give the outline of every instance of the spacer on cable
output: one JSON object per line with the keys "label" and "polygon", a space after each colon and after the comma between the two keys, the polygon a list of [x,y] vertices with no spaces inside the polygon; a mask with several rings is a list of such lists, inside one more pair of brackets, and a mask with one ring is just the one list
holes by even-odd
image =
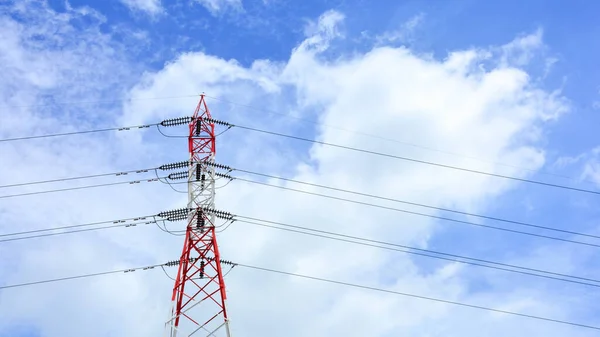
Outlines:
{"label": "spacer on cable", "polygon": [[160,124],[161,125],[165,127],[177,126],[178,125],[187,124],[191,122],[192,121],[192,117],[178,117],[180,118],[167,119],[162,121]]}

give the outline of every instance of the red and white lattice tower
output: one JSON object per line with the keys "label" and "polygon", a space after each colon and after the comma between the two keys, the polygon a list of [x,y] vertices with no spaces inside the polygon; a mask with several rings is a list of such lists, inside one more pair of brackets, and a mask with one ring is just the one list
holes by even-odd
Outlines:
{"label": "red and white lattice tower", "polygon": [[215,124],[205,119],[212,120],[205,99],[202,94],[189,126],[189,142],[190,162],[188,178],[188,209],[192,209],[188,216],[186,234],[172,296],[172,306],[169,318],[166,323],[167,337],[184,336],[231,336],[226,307],[226,294],[215,230],[216,222],[215,215],[201,209],[214,209],[215,197],[215,168],[208,163],[215,163]]}

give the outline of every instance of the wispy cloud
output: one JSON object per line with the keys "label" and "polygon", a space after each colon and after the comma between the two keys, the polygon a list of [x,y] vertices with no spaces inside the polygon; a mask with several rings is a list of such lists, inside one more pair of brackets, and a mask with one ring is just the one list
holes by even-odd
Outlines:
{"label": "wispy cloud", "polygon": [[[505,64],[512,64],[520,66],[523,66],[529,63],[537,51],[538,52],[544,46],[543,41],[543,30],[539,27],[533,34],[523,35],[506,44],[501,47],[502,49],[503,57],[502,62]],[[554,60],[552,57],[547,60],[546,68],[548,68]]]}
{"label": "wispy cloud", "polygon": [[241,0],[192,0],[195,2],[205,7],[212,15],[217,16],[221,15],[226,11],[231,10],[235,12],[239,12],[243,11],[243,6]]}
{"label": "wispy cloud", "polygon": [[412,42],[415,37],[415,32],[425,19],[425,13],[419,13],[400,25],[399,29],[385,31],[384,33],[375,36],[376,43],[379,45],[384,45],[392,43],[407,43]]}
{"label": "wispy cloud", "polygon": [[555,166],[561,168],[571,168],[575,167],[577,174],[581,180],[587,180],[593,182],[599,186],[600,186],[600,146],[597,147],[576,156],[568,157],[570,156],[561,157],[556,161]]}
{"label": "wispy cloud", "polygon": [[164,12],[164,9],[161,4],[161,0],[120,0],[121,2],[133,11],[138,12],[143,12],[152,16],[154,16]]}

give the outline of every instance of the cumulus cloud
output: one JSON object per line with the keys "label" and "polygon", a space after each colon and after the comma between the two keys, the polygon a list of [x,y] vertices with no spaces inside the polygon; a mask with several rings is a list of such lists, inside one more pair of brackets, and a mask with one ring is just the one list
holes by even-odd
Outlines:
{"label": "cumulus cloud", "polygon": [[[135,85],[107,86],[105,95],[126,92],[127,98],[150,98],[207,92],[210,106],[215,118],[238,124],[314,137],[318,140],[525,178],[526,173],[511,166],[538,170],[545,162],[540,131],[549,119],[557,119],[569,109],[561,95],[540,89],[511,56],[501,65],[503,45],[489,49],[454,51],[444,60],[424,58],[405,48],[377,47],[363,54],[343,55],[332,60],[324,55],[332,41],[340,37],[343,14],[331,10],[320,17],[284,63],[258,59],[250,67],[199,52],[182,54],[157,71],[126,76]],[[499,336],[525,334],[551,336],[592,336],[586,331],[402,297],[375,293],[245,269],[239,266],[226,277],[233,334],[276,336],[431,336]],[[424,265],[423,261],[403,254],[283,232],[238,222],[219,235],[223,257],[237,262],[365,284],[398,291],[573,320],[568,291],[553,292],[554,283],[525,280],[514,276],[485,273],[454,264]],[[233,128],[218,138],[217,161],[236,167],[427,204],[483,212],[498,196],[519,186],[506,181],[353,153],[320,145],[302,144]],[[24,288],[19,292],[0,292],[0,330],[27,323],[49,336],[102,335],[147,336],[161,329],[168,310],[171,282],[157,270],[76,282]],[[218,191],[217,207],[232,213],[428,248],[432,239],[456,228],[426,219],[234,181]],[[182,241],[153,228],[137,228],[34,241],[36,245],[16,242],[4,247],[1,282],[10,283],[177,259]],[[91,138],[80,144],[82,138],[13,145],[0,150],[13,164],[3,175],[28,180],[42,157],[46,170],[62,175],[115,170],[181,160],[186,157],[186,143],[177,138],[164,139],[151,132]],[[162,186],[151,185],[57,195],[53,198],[24,199],[0,205],[3,230],[16,219],[24,228],[149,214],[185,205],[185,196]],[[67,44],[66,55],[72,55],[70,67],[38,79],[40,70],[8,65],[14,75],[0,84],[25,98],[59,89],[65,72],[102,61],[102,69],[117,69],[124,62],[110,53],[98,53],[93,61],[77,53],[77,46]],[[92,111],[121,124],[157,122],[164,118],[190,115],[196,105],[196,97],[170,100],[135,99],[116,109]],[[59,119],[63,128],[78,129],[96,119],[86,114],[59,116],[55,107],[45,120],[38,120],[38,111],[29,108],[21,115],[0,112],[13,125],[22,125],[31,115],[36,130],[0,125],[0,137],[49,131]],[[511,164],[508,168],[416,148],[368,136],[364,133],[436,147],[459,149],[461,154]],[[12,45],[0,53],[31,53],[19,35],[41,24],[27,26],[3,16]],[[83,40],[102,42],[100,50],[118,50],[116,42],[96,31]],[[262,180],[273,184],[348,197],[275,180]],[[75,92],[84,97],[97,84],[93,82]],[[491,58],[498,65],[486,70],[477,64]],[[593,306],[594,299],[577,303],[578,311]],[[60,56],[50,54],[47,63],[60,63]],[[66,31],[73,30],[66,20],[59,22]],[[518,43],[523,52],[529,52],[529,43]],[[71,317],[73,322],[65,326],[60,317]],[[166,130],[175,135],[185,133],[184,129]],[[305,123],[303,118],[318,120],[318,124]],[[479,244],[465,240],[456,246]],[[49,20],[60,15],[46,11]],[[24,103],[4,98],[6,104]],[[66,82],[75,87],[82,79]],[[570,265],[583,263],[574,257]],[[35,213],[27,208],[35,203]]]}
{"label": "cumulus cloud", "polygon": [[[119,108],[113,103],[134,80],[137,66],[128,61],[124,46],[114,42],[111,36],[102,33],[98,27],[106,21],[101,14],[87,7],[68,7],[64,13],[55,13],[44,2],[25,1],[14,4],[5,4],[1,6],[0,61],[3,75],[0,81],[0,138],[7,138],[30,134],[43,134],[95,129],[114,125],[114,117]],[[120,292],[120,282],[137,283],[135,278],[121,280],[117,278],[110,280],[93,280],[72,288],[67,283],[52,290],[35,288],[14,292],[0,291],[0,335],[14,335],[14,329],[24,326],[47,335],[90,335],[86,330],[95,325],[93,317],[105,319],[108,312],[118,312],[129,301],[147,299],[147,294],[141,286],[138,291]],[[130,240],[118,235],[105,237],[97,232],[77,238],[66,237],[58,241],[17,241],[2,243],[0,247],[0,284],[10,284],[43,277],[51,278],[66,274],[81,273],[149,260],[141,251],[147,249],[148,241]],[[5,143],[0,148],[0,184],[82,175],[132,165],[130,150],[138,152],[114,135],[92,134],[88,137],[49,138],[40,141]],[[70,195],[4,199],[0,207],[0,232],[8,233],[82,223],[94,218],[121,217],[130,212],[139,214],[141,204],[133,202],[127,207],[107,208],[105,202],[115,192],[100,191],[96,193],[76,192]],[[65,183],[2,189],[2,195],[66,187]],[[42,312],[48,308],[58,314],[73,317],[85,311],[88,315],[70,323],[68,330],[51,322],[59,317]],[[133,325],[141,325],[143,318],[134,318],[122,327],[124,334],[143,331]],[[123,197],[122,201],[138,199],[126,189],[119,193],[117,188],[115,198]],[[96,326],[98,336],[110,333],[114,326]],[[79,300],[85,298],[95,303],[94,307],[84,308]],[[86,181],[75,181],[69,187],[85,185]],[[111,300],[109,295],[123,298],[123,302]],[[105,101],[102,105],[90,102]],[[107,182],[101,179],[95,183]]]}
{"label": "cumulus cloud", "polygon": [[[183,92],[197,88],[240,103],[298,111],[301,117],[318,116],[320,122],[336,128],[319,127],[314,132],[319,140],[454,164],[499,173],[498,167],[468,160],[433,155],[340,130],[374,130],[383,137],[409,140],[422,144],[441,144],[474,157],[482,157],[534,170],[544,164],[544,150],[538,146],[540,127],[550,118],[557,118],[568,109],[561,96],[535,88],[525,71],[507,64],[486,71],[477,66],[477,60],[494,58],[498,62],[503,56],[498,50],[518,48],[501,46],[492,50],[456,51],[445,61],[423,59],[402,48],[381,47],[364,54],[332,62],[323,59],[321,53],[327,50],[330,42],[340,36],[338,25],[344,17],[341,13],[329,11],[307,29],[308,37],[299,44],[285,64],[274,64],[266,60],[257,61],[249,68],[202,53],[186,54],[133,89],[132,95],[149,95],[167,90]],[[246,168],[277,171],[284,167],[297,179],[445,206],[481,210],[494,198],[514,186],[491,179],[351,154],[324,146],[311,146],[305,159],[281,155],[274,159],[272,152],[283,153],[280,143],[233,130],[223,142],[219,160]],[[239,240],[223,241],[229,256],[262,261],[285,269],[350,280],[364,280],[367,274],[387,281],[393,288],[457,299],[478,299],[469,295],[468,283],[460,282],[461,268],[449,272],[443,268],[426,278],[413,261],[380,252],[270,233],[237,225],[239,231],[231,234]],[[289,327],[294,326],[295,335],[320,335],[318,331],[329,331],[349,335],[398,333],[419,334],[427,320],[445,321],[450,315],[447,307],[432,311],[430,306],[407,300],[368,295],[373,305],[349,305],[359,300],[344,299],[366,295],[307,283],[303,285],[312,298],[299,300],[283,281],[268,284],[269,294],[254,291],[253,281],[246,284],[231,279],[232,292],[245,303],[267,303],[294,302],[295,306],[279,316],[275,334],[290,334]],[[440,225],[424,220],[356,208],[334,202],[264,190],[270,196],[263,199],[260,189],[240,185],[240,189],[223,191],[220,203],[228,209],[245,210],[253,216],[313,225],[318,228],[374,237],[389,237],[403,243],[426,246],[429,238],[439,230]],[[299,127],[275,116],[264,117],[244,109],[233,109],[225,104],[213,102],[213,111],[223,111],[221,119],[296,132]],[[141,103],[126,107],[125,117],[134,122],[177,115],[184,107],[165,104],[154,107]],[[294,322],[299,315],[316,307],[323,318],[316,329],[304,330]],[[505,302],[490,294],[482,296],[487,302],[512,306],[521,302],[519,296],[509,291]],[[527,301],[529,308],[540,310],[547,305],[541,296],[534,296]],[[360,323],[377,318],[389,323],[376,328]],[[242,238],[257,240],[261,244],[232,245]],[[507,169],[501,173],[524,176],[521,170]],[[231,300],[232,312],[241,314],[244,310]],[[399,323],[391,317],[400,312],[408,318]],[[269,312],[268,305],[257,304],[260,312]],[[400,308],[408,303],[412,306],[410,314]],[[558,310],[546,309],[549,314],[563,314]],[[339,298],[331,305],[325,304],[329,298]],[[295,207],[285,207],[281,200]],[[526,52],[524,43],[517,43]]]}

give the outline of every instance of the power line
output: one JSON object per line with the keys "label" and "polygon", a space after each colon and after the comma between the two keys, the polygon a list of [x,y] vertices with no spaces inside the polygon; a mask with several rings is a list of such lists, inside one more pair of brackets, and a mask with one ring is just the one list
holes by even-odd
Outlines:
{"label": "power line", "polygon": [[[42,194],[60,192],[84,189],[102,187],[119,185],[128,184],[135,184],[143,182],[153,182],[159,180],[155,178],[150,179],[134,180],[129,181],[109,183],[82,186],[69,188],[49,190],[33,192],[23,193],[18,194],[4,195],[0,196],[0,199],[10,198],[15,197],[35,195]],[[160,178],[166,178],[165,176]]]}
{"label": "power line", "polygon": [[0,143],[5,142],[17,141],[22,140],[27,140],[53,137],[75,135],[82,134],[97,133],[111,131],[127,131],[131,129],[138,129],[149,128],[149,127],[158,124],[146,124],[144,125],[140,125],[121,127],[117,127],[100,129],[81,131],[70,132],[64,133],[48,134],[44,135],[28,136],[11,138],[0,139]]}
{"label": "power line", "polygon": [[22,108],[45,107],[57,105],[75,105],[92,104],[111,103],[131,101],[156,100],[185,98],[198,97],[198,94],[191,94],[193,95],[169,96],[148,97],[128,98],[108,100],[84,101],[58,102],[49,103],[45,104],[27,105],[1,105],[0,108]]}
{"label": "power line", "polygon": [[538,234],[499,227],[450,218],[423,213],[405,210],[397,208],[385,206],[343,198],[316,193],[280,186],[270,184],[247,179],[236,177],[232,177],[233,179],[249,183],[272,187],[325,198],[352,203],[376,208],[383,209],[431,218],[440,220],[469,225],[502,231],[548,239],[577,244],[600,248],[600,245],[586,242],[573,240]]}
{"label": "power line", "polygon": [[[527,275],[546,278],[561,281],[597,287],[600,287],[600,280],[559,273],[533,268],[525,267],[481,259],[474,258],[414,247],[349,235],[299,226],[240,215],[235,216],[239,218],[244,219],[255,220],[253,221],[243,220],[238,219],[235,221],[296,233],[314,236],[339,241],[388,250],[396,251],[416,255],[488,268]],[[101,230],[122,227],[133,227],[139,225],[158,224],[155,215],[145,215],[147,216],[132,218],[75,225],[4,234],[0,234],[0,237],[13,236],[66,229],[77,228],[101,224],[113,223],[113,225],[70,231],[37,235],[5,239],[0,239],[0,243],[4,242],[21,240],[91,231]],[[599,283],[599,284],[577,281],[550,276],[535,274],[530,272],[542,273],[546,274]],[[163,231],[172,235],[181,235],[160,227],[157,227]],[[287,227],[296,229],[283,228],[256,222],[257,221]],[[500,267],[485,265],[480,263],[495,265]],[[152,218],[152,221],[146,221],[147,218]],[[509,268],[519,269],[524,271],[509,269]],[[309,231],[313,233],[304,232],[299,230]],[[358,240],[364,242],[357,242],[351,240]],[[221,232],[229,227],[229,225],[221,231]],[[385,247],[387,246],[397,247],[398,248]],[[464,260],[474,261],[475,262],[462,261]],[[133,220],[135,222],[126,222]],[[337,237],[327,236],[332,235]]]}
{"label": "power line", "polygon": [[550,227],[538,225],[491,216],[484,215],[461,211],[414,202],[407,201],[371,194],[353,191],[319,184],[312,183],[266,174],[240,169],[233,169],[236,171],[242,172],[254,175],[266,177],[300,184],[332,190],[342,192],[384,200],[416,206],[464,215],[478,217],[484,219],[508,223],[524,226],[542,229],[592,238],[600,239],[600,236]]}
{"label": "power line", "polygon": [[155,215],[145,215],[145,216],[129,218],[111,220],[105,221],[88,223],[58,227],[41,229],[32,230],[19,232],[0,234],[0,237],[13,236],[29,234],[43,232],[58,230],[85,227],[97,225],[113,223],[113,224],[120,223],[124,223],[133,220],[133,221],[146,220],[146,218],[152,217]]}
{"label": "power line", "polygon": [[0,188],[5,188],[40,184],[56,182],[60,182],[74,180],[100,177],[107,176],[123,176],[132,173],[140,174],[154,171],[157,178],[136,180],[121,182],[101,184],[69,188],[43,191],[0,196],[0,199],[13,197],[65,191],[98,187],[125,184],[134,184],[142,182],[149,182],[160,181],[164,183],[161,179],[166,179],[170,176],[158,177],[158,170],[172,170],[172,169],[185,167],[188,163],[184,162],[177,162],[179,163],[168,164],[157,167],[132,170],[106,173],[102,173],[90,175],[71,177],[60,178],[56,179],[30,182],[17,183],[5,185],[0,185]]}
{"label": "power line", "polygon": [[[600,287],[600,280],[587,278],[537,269],[479,259],[425,249],[421,249],[413,247],[359,237],[327,231],[320,230],[278,222],[237,215],[241,218],[252,219],[263,222],[291,228],[284,228],[246,220],[236,220],[239,222],[244,223],[301,234],[361,245],[376,248],[394,251],[443,260],[509,272],[543,278],[595,287]],[[592,283],[560,278],[564,277],[586,281],[596,282]],[[536,274],[540,273],[559,276],[559,277]],[[314,233],[305,232],[301,230],[316,232]],[[340,236],[337,238],[329,235]],[[364,242],[351,241],[358,240]],[[486,263],[491,265],[482,264]]]}
{"label": "power line", "polygon": [[[104,229],[118,227],[129,226],[131,225],[117,225],[115,226],[108,226],[91,229],[80,230],[61,233],[55,233],[39,235],[24,237],[13,239],[0,240],[0,242],[9,241],[20,240],[38,237],[50,236],[66,234],[94,230]],[[240,178],[235,179],[253,183],[258,183],[264,185],[296,191],[298,192],[307,193],[320,196],[329,197],[324,195],[316,194],[304,191],[296,190],[274,185],[266,184]],[[17,235],[21,235],[34,232],[53,230],[62,229],[60,228],[55,228],[53,229],[43,230],[39,230],[27,232],[14,233],[1,235],[0,236]],[[70,228],[91,225],[89,224],[83,224],[85,225],[66,226],[62,228]],[[346,199],[341,198],[333,197],[335,199],[352,202],[354,201]],[[239,170],[237,171],[249,172],[254,173],[246,170]],[[162,230],[172,234],[169,230],[165,230],[161,229]],[[384,206],[375,205],[373,206],[380,207]],[[455,219],[451,219],[451,221],[455,221]],[[531,235],[531,233],[527,233],[525,234]],[[557,237],[552,239],[558,239]],[[563,238],[558,240],[564,240]],[[104,223],[109,223],[107,222],[101,222]],[[97,224],[102,224],[100,223],[94,223]]]}
{"label": "power line", "polygon": [[[4,242],[24,240],[45,237],[69,234],[108,229],[124,227],[133,227],[139,225],[146,225],[154,223],[162,230],[155,220],[151,221],[137,222],[132,223],[111,225],[107,226],[103,226],[92,228],[74,230],[62,232],[54,233],[41,234],[21,237],[5,239],[0,239],[0,243]],[[10,235],[16,235],[19,233],[11,233]],[[48,229],[45,231],[50,231],[54,229]]]}
{"label": "power line", "polygon": [[[411,158],[380,152],[363,149],[326,142],[302,137],[296,136],[270,131],[245,126],[233,125],[234,126],[243,129],[256,132],[283,137],[317,144],[359,152],[384,157],[407,161],[434,166],[461,171],[500,178],[523,182],[557,188],[592,194],[600,195],[600,191],[596,191],[587,189],[582,189],[563,185],[555,184],[534,180],[515,177],[477,170],[460,167]],[[226,123],[227,127],[233,124]]]}
{"label": "power line", "polygon": [[[384,293],[436,302],[453,305],[516,316],[532,319],[596,330],[600,330],[600,327],[585,324],[539,316],[504,310],[461,302],[447,300],[425,296],[402,292],[352,283],[296,273],[289,272],[247,264],[231,263],[232,265],[260,271],[273,273],[312,280],[332,284]],[[148,270],[163,266],[172,266],[168,263],[133,268],[116,270],[72,276],[38,281],[0,286],[0,290],[50,283],[60,282],[70,280],[100,276],[119,273],[129,273],[141,270]]]}
{"label": "power line", "polygon": [[166,134],[160,129],[160,125],[157,125],[156,127],[159,133],[163,136],[167,138],[188,138],[189,136],[174,135],[170,135]]}
{"label": "power line", "polygon": [[[484,219],[502,222],[524,226],[536,228],[592,238],[600,239],[600,236],[551,227],[539,225],[513,220],[497,217],[461,211],[398,199],[360,192],[297,180],[248,170],[235,168],[230,168],[230,170],[246,173],[254,175],[316,187],[367,197],[421,207],[470,216],[477,217]],[[179,184],[169,182],[167,178],[165,183],[161,179],[165,177],[159,177],[157,171],[160,167],[151,168],[125,171],[114,172],[74,177],[69,177],[50,180],[20,183],[8,185],[0,185],[0,188],[12,187],[64,181],[116,175],[115,176],[125,175],[129,173],[145,173],[154,170],[158,180],[172,187],[171,184]],[[176,192],[187,193],[187,192],[175,190]],[[236,179],[243,180],[242,178],[230,177]]]}
{"label": "power line", "polygon": [[[165,220],[174,221],[172,218],[169,218],[168,211],[153,215],[147,215],[136,217],[105,221],[88,223],[73,225],[50,228],[39,229],[26,231],[0,234],[0,238],[4,237],[19,236],[16,238],[0,239],[0,243],[4,242],[31,239],[35,238],[53,236],[83,232],[123,227],[134,227],[138,225],[146,225],[154,223],[162,231],[174,235],[181,235],[176,231],[172,231],[166,228]],[[51,232],[59,230],[70,229],[100,225],[102,224],[113,224],[106,226],[102,226],[86,229],[81,229],[55,233],[42,234],[27,236],[22,236],[22,235],[45,232]],[[158,224],[159,220],[163,222],[164,229]],[[157,217],[162,218],[164,219],[157,219]],[[217,228],[224,225],[216,226]]]}
{"label": "power line", "polygon": [[58,282],[76,279],[87,278],[105,275],[120,273],[127,273],[139,270],[145,270],[152,269],[158,266],[163,266],[158,264],[149,266],[124,269],[115,270],[102,272],[85,274],[52,279],[31,282],[23,283],[12,284],[10,285],[0,286],[0,290],[7,289],[16,288],[41,284]]}
{"label": "power line", "polygon": [[49,180],[29,182],[11,184],[7,185],[0,185],[0,188],[18,187],[21,186],[41,184],[48,183],[68,181],[75,180],[93,178],[108,176],[117,176],[126,175],[130,173],[145,173],[151,170],[155,170],[159,168],[146,168],[148,169],[143,169],[124,171],[105,173],[81,176],[60,178]]}
{"label": "power line", "polygon": [[[410,146],[421,149],[465,158],[475,160],[486,163],[513,168],[531,172],[537,172],[533,170],[517,166],[483,159],[475,157],[425,146],[414,143],[399,140],[380,136],[355,130],[346,129],[335,125],[327,124],[307,118],[298,116],[294,116],[284,113],[277,112],[272,110],[261,108],[250,105],[238,103],[214,96],[204,95],[207,98],[242,107],[248,108],[254,110],[283,116],[289,118],[300,120],[313,124],[328,128],[356,134],[376,139]],[[0,106],[0,108],[21,108],[44,107],[58,105],[71,105],[94,104],[122,102],[171,99],[199,97],[198,93],[189,95],[128,98],[112,100],[82,101],[60,102],[55,102],[46,104],[26,105],[6,105]],[[575,178],[550,172],[538,172],[538,173],[570,180],[577,181]]]}
{"label": "power line", "polygon": [[[270,114],[280,115],[284,117],[302,121],[327,128],[346,132],[394,143],[401,144],[429,151],[475,160],[480,162],[517,169],[560,178],[575,181],[580,181],[579,179],[569,176],[546,171],[539,171],[508,164],[475,157],[444,150],[442,150],[405,141],[403,141],[365,132],[343,128],[335,125],[327,124],[308,118],[299,116],[295,116],[285,113],[278,112],[260,107],[239,103],[213,96],[205,95],[205,97],[225,103],[250,109],[261,112],[266,112]],[[594,182],[588,179],[582,179],[581,181],[592,182]]]}
{"label": "power line", "polygon": [[594,326],[562,320],[555,319],[539,316],[498,309],[476,305],[460,302],[441,299],[419,295],[380,288],[329,279],[313,276],[288,272],[267,268],[237,263],[236,266],[279,274],[312,280],[349,287],[396,295],[449,304],[476,309],[511,315],[533,319],[585,328],[589,329],[600,330],[600,327]]}
{"label": "power line", "polygon": [[[380,152],[368,150],[347,146],[296,136],[265,130],[213,120],[210,122],[217,122],[230,128],[235,126],[242,129],[293,139],[359,152],[418,163],[456,170],[484,175],[524,182],[557,188],[564,189],[593,194],[600,195],[600,191],[596,191],[587,189],[582,189],[564,185],[555,184],[534,180],[515,177],[459,167],[411,158]],[[74,132],[21,137],[0,139],[0,142],[5,142],[61,136],[112,131],[124,131],[133,128],[147,128],[151,126],[158,126],[163,123],[159,123],[122,127],[109,128]],[[167,126],[173,126],[178,124],[164,125]]]}

